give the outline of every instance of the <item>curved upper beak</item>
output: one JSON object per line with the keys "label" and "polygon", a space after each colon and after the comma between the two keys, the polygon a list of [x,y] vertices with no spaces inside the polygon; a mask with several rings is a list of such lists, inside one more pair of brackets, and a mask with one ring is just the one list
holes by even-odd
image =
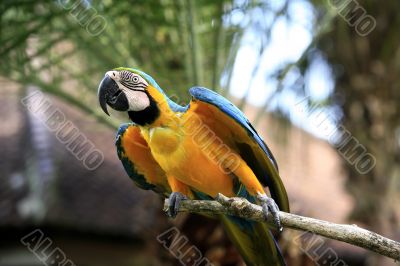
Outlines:
{"label": "curved upper beak", "polygon": [[110,115],[107,109],[107,104],[112,108],[119,111],[124,111],[128,110],[129,106],[125,93],[119,88],[117,83],[113,79],[106,74],[101,82],[98,89],[98,93],[99,103],[103,111],[108,115]]}

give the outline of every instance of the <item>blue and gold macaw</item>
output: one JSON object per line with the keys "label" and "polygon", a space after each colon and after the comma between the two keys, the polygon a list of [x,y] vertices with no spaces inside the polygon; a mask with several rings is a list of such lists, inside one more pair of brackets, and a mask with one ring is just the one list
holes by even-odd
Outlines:
{"label": "blue and gold macaw", "polygon": [[[132,123],[124,124],[119,129],[116,140],[117,152],[127,173],[140,188],[152,190],[169,197],[169,215],[174,217],[177,213],[181,201],[187,199],[214,199],[219,192],[227,196],[241,196],[254,203],[259,202],[266,217],[270,210],[274,217],[276,225],[281,228],[278,214],[278,210],[289,212],[289,205],[286,192],[278,173],[278,167],[273,155],[243,113],[225,98],[210,90],[200,87],[194,87],[189,90],[192,99],[188,105],[183,107],[170,100],[152,77],[141,71],[130,68],[117,68],[106,73],[99,86],[98,95],[101,108],[108,114],[107,105],[116,110],[127,113]],[[237,247],[248,265],[286,265],[270,230],[266,224],[254,222],[231,216],[222,216],[221,219],[230,237]],[[267,196],[263,186],[268,186],[271,198]]]}

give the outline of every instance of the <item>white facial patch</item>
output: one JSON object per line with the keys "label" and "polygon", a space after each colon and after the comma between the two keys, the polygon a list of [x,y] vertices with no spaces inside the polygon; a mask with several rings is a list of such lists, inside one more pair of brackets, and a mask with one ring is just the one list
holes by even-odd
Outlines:
{"label": "white facial patch", "polygon": [[150,106],[150,101],[148,95],[143,91],[136,91],[125,88],[122,89],[126,96],[128,100],[129,104],[129,110],[132,111],[141,111]]}

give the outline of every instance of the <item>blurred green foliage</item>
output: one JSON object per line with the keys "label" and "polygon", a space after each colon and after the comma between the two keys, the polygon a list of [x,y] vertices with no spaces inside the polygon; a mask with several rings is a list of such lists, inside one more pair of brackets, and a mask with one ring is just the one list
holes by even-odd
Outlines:
{"label": "blurred green foliage", "polygon": [[[208,0],[194,1],[153,0],[149,1],[34,1],[1,1],[0,6],[0,55],[1,61],[0,74],[21,84],[35,84],[45,91],[58,96],[74,104],[83,110],[96,116],[103,122],[113,126],[117,125],[99,115],[94,97],[98,83],[106,71],[115,67],[126,66],[140,69],[152,75],[162,87],[168,89],[169,93],[178,95],[183,101],[188,99],[186,93],[189,85],[201,85],[223,90],[227,88],[228,80],[223,84],[219,83],[222,73],[229,76],[244,26],[234,25],[224,22],[224,18],[235,8],[230,1],[212,1]],[[96,27],[95,18],[105,24]],[[251,5],[243,5],[242,9],[251,8]]]}

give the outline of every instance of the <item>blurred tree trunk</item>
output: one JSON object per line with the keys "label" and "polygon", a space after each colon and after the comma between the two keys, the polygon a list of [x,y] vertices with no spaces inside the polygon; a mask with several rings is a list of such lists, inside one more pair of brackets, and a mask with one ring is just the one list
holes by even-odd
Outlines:
{"label": "blurred tree trunk", "polygon": [[[348,189],[354,197],[356,204],[351,218],[359,222],[366,223],[374,230],[394,239],[399,239],[399,195],[394,193],[398,190],[400,183],[400,151],[399,147],[400,125],[399,107],[400,97],[400,47],[399,43],[400,35],[400,18],[398,14],[400,7],[400,1],[377,1],[368,0],[359,2],[360,6],[366,9],[366,13],[376,18],[376,27],[371,33],[364,37],[357,34],[354,27],[348,24],[342,16],[338,15],[335,22],[334,30],[320,40],[318,46],[326,55],[333,68],[336,78],[336,94],[343,111],[342,123],[351,133],[376,159],[376,166],[369,172],[365,174],[359,173],[354,165],[344,162],[345,168],[349,177],[348,182]],[[383,258],[376,258],[369,259],[369,265],[384,265]]]}

